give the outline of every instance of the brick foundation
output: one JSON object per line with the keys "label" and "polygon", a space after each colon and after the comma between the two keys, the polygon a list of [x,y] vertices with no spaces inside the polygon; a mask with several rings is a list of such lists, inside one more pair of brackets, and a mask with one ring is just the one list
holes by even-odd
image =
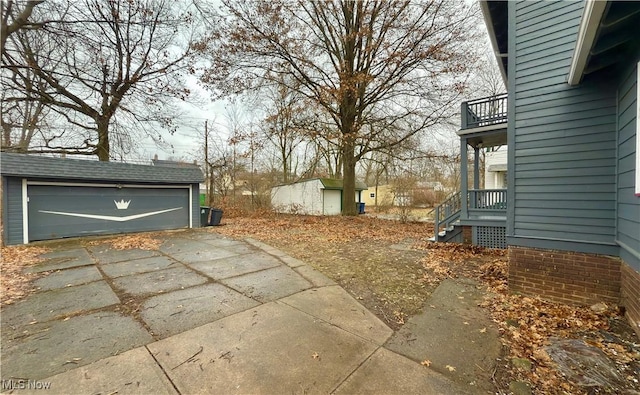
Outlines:
{"label": "brick foundation", "polygon": [[625,312],[626,317],[640,338],[640,274],[628,265],[624,263],[621,266],[621,304],[625,307],[626,313]]}
{"label": "brick foundation", "polygon": [[472,226],[462,226],[462,234],[463,244],[473,244],[472,230]]}
{"label": "brick foundation", "polygon": [[[573,252],[537,249],[509,246],[509,286],[511,291],[532,295],[538,295],[549,300],[563,303],[588,305],[603,301],[609,303],[620,304],[621,274],[621,260],[617,258],[606,256]],[[640,293],[640,282],[636,282],[630,289]]]}

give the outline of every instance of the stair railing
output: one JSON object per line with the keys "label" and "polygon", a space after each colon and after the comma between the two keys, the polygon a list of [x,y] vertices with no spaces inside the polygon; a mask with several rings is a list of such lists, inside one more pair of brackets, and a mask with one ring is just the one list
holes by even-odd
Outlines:
{"label": "stair railing", "polygon": [[435,207],[435,213],[434,240],[437,242],[439,238],[440,227],[444,227],[445,230],[460,218],[461,208],[461,192],[456,192],[443,201],[443,202]]}

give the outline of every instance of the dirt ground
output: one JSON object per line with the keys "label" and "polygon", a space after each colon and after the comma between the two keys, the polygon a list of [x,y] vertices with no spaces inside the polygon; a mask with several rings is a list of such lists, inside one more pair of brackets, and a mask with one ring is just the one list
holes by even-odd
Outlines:
{"label": "dirt ground", "polygon": [[[223,217],[222,225],[204,230],[238,238],[250,237],[274,246],[312,266],[334,280],[393,329],[398,330],[408,318],[421,312],[434,289],[445,278],[467,277],[479,281],[486,286],[486,297],[482,305],[498,327],[504,347],[503,356],[491,374],[498,394],[516,393],[510,386],[515,382],[526,383],[532,394],[596,394],[605,393],[640,394],[640,341],[621,314],[617,306],[578,307],[548,302],[535,298],[509,294],[507,284],[507,261],[505,251],[484,249],[459,245],[428,242],[434,230],[430,222],[405,223],[362,215],[357,217],[317,217],[262,214],[249,217]],[[615,388],[604,389],[597,387],[579,387],[560,372],[544,349],[552,338],[579,339],[602,350],[623,379]],[[22,275],[22,266],[35,263],[46,248],[35,246],[3,247],[1,263],[2,304],[9,304],[29,294],[33,288],[30,283],[36,276]],[[127,235],[113,238],[114,247],[153,249],[159,244],[154,233]]]}

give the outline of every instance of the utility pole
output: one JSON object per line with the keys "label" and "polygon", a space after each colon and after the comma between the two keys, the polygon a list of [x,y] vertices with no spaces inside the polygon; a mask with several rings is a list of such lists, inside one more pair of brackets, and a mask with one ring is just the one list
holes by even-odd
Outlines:
{"label": "utility pole", "polygon": [[210,207],[212,202],[211,190],[210,167],[208,157],[208,120],[205,120],[204,127],[204,148],[205,178],[205,182],[207,193],[207,203]]}

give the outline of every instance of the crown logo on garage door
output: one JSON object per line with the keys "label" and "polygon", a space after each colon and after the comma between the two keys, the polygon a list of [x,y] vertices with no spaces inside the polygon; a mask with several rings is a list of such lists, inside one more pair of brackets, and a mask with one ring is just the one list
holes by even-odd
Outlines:
{"label": "crown logo on garage door", "polygon": [[122,200],[118,201],[113,200],[118,210],[126,210],[128,207],[131,201],[132,200],[126,201],[125,202],[123,198]]}

